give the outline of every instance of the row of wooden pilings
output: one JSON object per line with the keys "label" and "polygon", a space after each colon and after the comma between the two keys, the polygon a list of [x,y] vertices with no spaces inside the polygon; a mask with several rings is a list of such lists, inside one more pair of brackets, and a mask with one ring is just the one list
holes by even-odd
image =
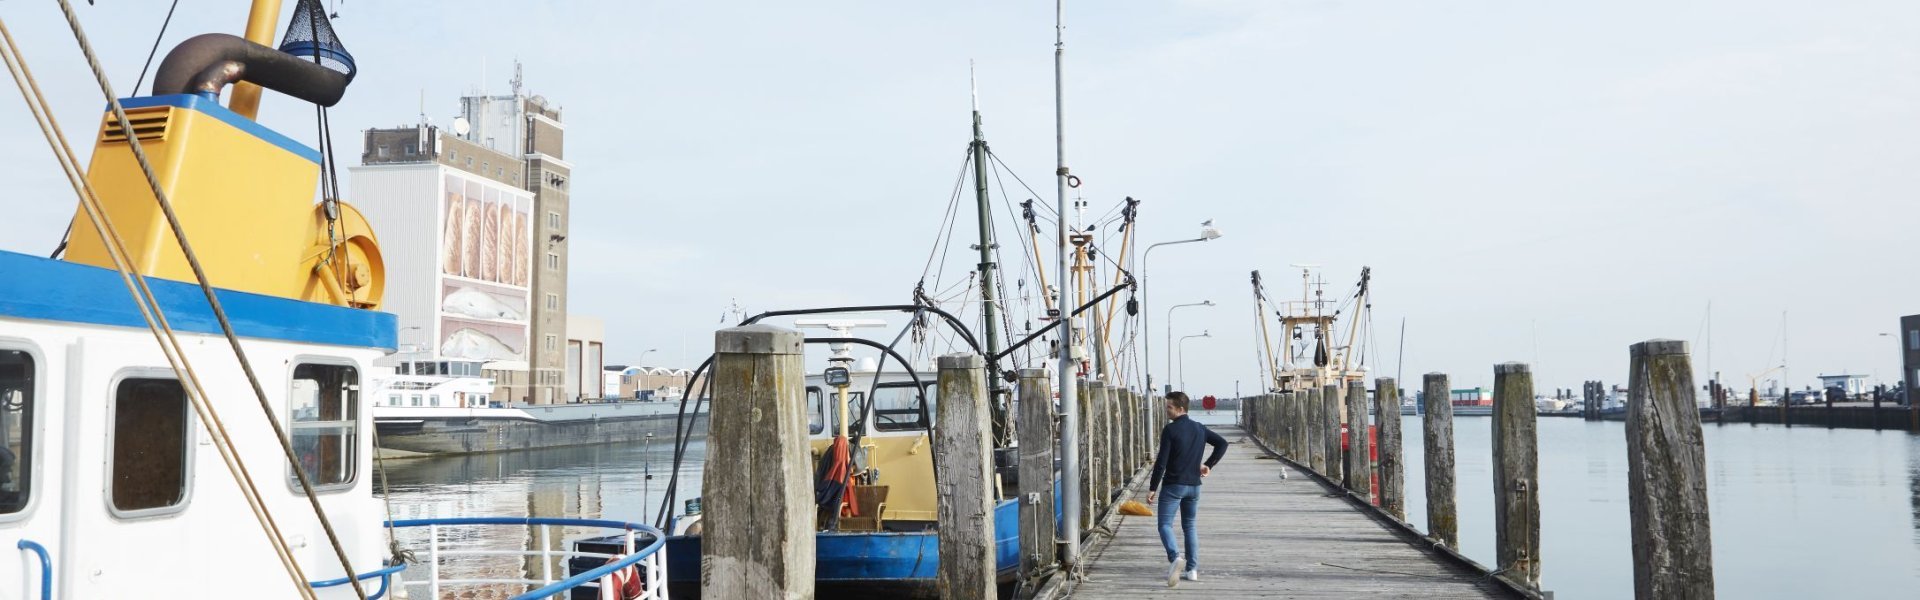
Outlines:
{"label": "row of wooden pilings", "polygon": [[[815,579],[815,509],[804,390],[803,337],[799,332],[765,324],[719,330],[713,367],[713,393],[703,491],[702,598],[813,598]],[[938,496],[939,597],[959,600],[988,599],[996,596],[995,508],[1003,496],[1014,497],[1012,486],[1002,488],[994,474],[986,364],[979,354],[939,356],[935,429],[931,446]],[[1145,466],[1151,465],[1164,417],[1157,400],[1120,387],[1082,382],[1078,390],[1078,450],[1081,479],[1081,540],[1095,532]],[[1060,426],[1047,370],[1025,369],[1019,371],[1014,413],[1019,450],[1019,523],[1021,577],[1031,584],[1061,570],[1055,503],[1055,462]]]}
{"label": "row of wooden pilings", "polygon": [[[1686,341],[1654,340],[1631,346],[1631,376],[1626,430],[1629,465],[1629,499],[1636,598],[1710,598],[1714,594],[1703,444]],[[1398,387],[1394,378],[1379,378],[1370,397],[1363,385],[1334,385],[1244,399],[1241,420],[1248,433],[1291,462],[1345,488],[1356,500],[1373,505],[1406,528]],[[1496,562],[1492,573],[1518,588],[1540,590],[1541,546],[1538,446],[1532,375],[1526,363],[1495,364],[1492,458]],[[1458,549],[1451,387],[1446,373],[1425,374],[1422,396],[1428,399],[1423,419],[1428,539]],[[1376,415],[1378,459],[1370,459],[1366,444],[1368,415]],[[1350,432],[1356,443],[1343,445],[1343,432]]]}

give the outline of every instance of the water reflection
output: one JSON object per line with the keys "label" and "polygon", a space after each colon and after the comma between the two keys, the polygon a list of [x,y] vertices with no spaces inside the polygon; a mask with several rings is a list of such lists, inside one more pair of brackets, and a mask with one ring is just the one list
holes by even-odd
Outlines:
{"label": "water reflection", "polygon": [[[393,517],[399,519],[477,516],[599,518],[651,524],[673,472],[672,445],[664,440],[657,442],[387,461],[385,467]],[[453,529],[442,533],[443,550],[508,550],[559,549],[590,531],[571,528],[542,540],[535,532],[515,527]],[[442,578],[541,578],[549,569],[559,579],[565,565],[515,557],[472,557],[444,567]],[[686,499],[699,495],[705,440],[690,443],[680,471],[679,498]],[[424,548],[428,536],[424,528],[399,530],[401,542],[411,548]],[[507,597],[520,590],[482,589],[472,590],[474,598]]]}
{"label": "water reflection", "polygon": [[[1704,427],[1717,593],[1726,598],[1806,598],[1831,596],[1836,581],[1858,597],[1907,597],[1920,586],[1920,437],[1902,432],[1794,427],[1708,424]],[[1563,599],[1632,597],[1632,574],[1624,424],[1543,417],[1539,422],[1541,480],[1543,585]],[[1457,500],[1462,552],[1484,564],[1494,563],[1490,419],[1467,417],[1456,419]],[[1426,528],[1421,418],[1404,417],[1408,519],[1418,528]]]}

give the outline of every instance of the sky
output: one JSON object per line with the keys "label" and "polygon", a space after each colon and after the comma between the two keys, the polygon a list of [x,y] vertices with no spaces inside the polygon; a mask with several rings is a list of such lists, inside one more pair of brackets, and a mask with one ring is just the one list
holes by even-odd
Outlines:
{"label": "sky", "polygon": [[[1164,356],[1163,306],[1211,299],[1217,306],[1180,310],[1175,334],[1212,333],[1185,344],[1185,388],[1218,396],[1257,389],[1255,310],[1247,273],[1260,269],[1273,296],[1298,295],[1297,263],[1321,264],[1330,296],[1350,290],[1363,265],[1372,269],[1375,373],[1415,384],[1422,372],[1448,372],[1457,386],[1490,385],[1496,362],[1533,362],[1537,389],[1578,388],[1585,379],[1625,384],[1629,344],[1658,337],[1693,341],[1695,367],[1745,389],[1748,375],[1785,362],[1794,388],[1841,371],[1898,380],[1898,317],[1919,312],[1920,280],[1901,276],[1920,184],[1920,4],[1899,0],[1546,3],[1511,0],[1178,0],[1069,3],[1066,8],[1066,155],[1095,214],[1130,196],[1141,200],[1141,242],[1189,239],[1211,218],[1223,238],[1157,250],[1149,266],[1155,363]],[[989,142],[1000,159],[1040,194],[1012,188],[1010,199],[1054,204],[1053,4],[1048,2],[335,2],[336,26],[362,70],[331,119],[343,164],[357,164],[361,129],[451,119],[463,92],[505,93],[516,60],[530,90],[563,107],[574,174],[570,310],[606,320],[608,361],[674,366],[696,365],[733,302],[747,310],[907,302],[935,244],[970,137],[970,60]],[[73,211],[73,197],[16,93],[0,93],[0,160],[9,183],[0,249],[44,255]],[[102,99],[54,3],[12,1],[0,11],[83,154]],[[76,7],[117,91],[128,95],[167,8],[164,2],[104,2]],[[240,33],[245,3],[182,0],[161,49],[203,32]],[[310,106],[268,93],[261,121],[309,144],[316,138]],[[945,285],[971,269],[964,227],[949,248]]]}

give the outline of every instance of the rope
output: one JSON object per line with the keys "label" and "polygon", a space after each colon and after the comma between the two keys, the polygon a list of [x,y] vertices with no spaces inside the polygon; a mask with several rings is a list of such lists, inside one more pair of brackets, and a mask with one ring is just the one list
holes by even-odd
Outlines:
{"label": "rope", "polygon": [[255,397],[305,495],[325,533],[357,596],[364,600],[367,595],[337,534],[313,490],[311,479],[299,461],[283,425],[276,419],[274,410],[255,372],[186,235],[178,217],[160,184],[142,145],[133,142],[138,139],[124,108],[113,91],[73,9],[70,0],[58,0],[71,29],[125,137],[171,230],[205,298],[251,387]]}
{"label": "rope", "polygon": [[239,458],[217,413],[204,397],[204,389],[145,280],[132,275],[123,241],[100,205],[96,192],[83,176],[77,158],[62,132],[4,23],[0,19],[0,38],[4,38],[5,48],[0,53],[63,170],[97,234],[108,243],[108,254],[129,293],[135,296],[136,306],[177,377],[190,384],[184,387],[191,405],[211,433],[217,450],[229,471],[242,485],[243,496],[302,597],[313,599],[314,595],[271,514],[266,508],[250,475]]}

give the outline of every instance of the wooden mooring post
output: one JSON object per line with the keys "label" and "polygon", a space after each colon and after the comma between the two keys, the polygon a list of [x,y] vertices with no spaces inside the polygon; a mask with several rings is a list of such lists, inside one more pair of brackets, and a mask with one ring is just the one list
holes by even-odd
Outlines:
{"label": "wooden mooring post", "polygon": [[1078,387],[1077,401],[1080,417],[1078,421],[1077,441],[1081,479],[1079,487],[1081,492],[1080,511],[1080,522],[1081,530],[1071,534],[1083,539],[1095,524],[1096,507],[1098,495],[1095,491],[1094,481],[1097,477],[1093,465],[1096,464],[1091,456],[1093,424],[1096,419],[1093,410],[1094,405],[1090,386],[1087,381],[1081,380],[1077,383]]}
{"label": "wooden mooring post", "polygon": [[1326,439],[1323,413],[1324,407],[1321,401],[1322,390],[1316,387],[1305,391],[1304,420],[1307,442],[1307,466],[1312,472],[1324,474],[1326,470]]}
{"label": "wooden mooring post", "polygon": [[1092,412],[1086,413],[1085,418],[1091,421],[1092,430],[1091,453],[1093,460],[1089,473],[1093,483],[1093,495],[1089,497],[1093,506],[1095,519],[1105,511],[1111,491],[1111,449],[1110,445],[1111,421],[1111,411],[1106,384],[1095,380],[1090,386],[1092,401]]}
{"label": "wooden mooring post", "polygon": [[1342,430],[1343,424],[1341,390],[1340,385],[1328,384],[1321,389],[1322,415],[1322,422],[1320,426],[1324,431],[1323,443],[1326,447],[1325,469],[1321,474],[1338,486],[1343,480],[1345,454],[1344,454]]}
{"label": "wooden mooring post", "polygon": [[1369,448],[1368,399],[1364,382],[1347,384],[1346,397],[1347,446],[1343,468],[1345,487],[1366,502],[1372,503],[1372,478]]}
{"label": "wooden mooring post", "polygon": [[1055,504],[1054,448],[1057,443],[1054,404],[1049,385],[1047,371],[1043,369],[1020,369],[1018,383],[1020,426],[1017,431],[1020,438],[1019,484],[1022,493],[1019,501],[1021,574],[1031,583],[1057,563]]}
{"label": "wooden mooring post", "polygon": [[1506,579],[1524,587],[1538,589],[1540,578],[1540,515],[1536,415],[1530,366],[1524,363],[1511,362],[1496,365],[1492,431],[1497,571]]}
{"label": "wooden mooring post", "polygon": [[1404,490],[1404,474],[1402,446],[1400,393],[1395,378],[1383,378],[1376,379],[1375,390],[1375,404],[1378,408],[1378,452],[1379,506],[1397,519],[1405,521]]}
{"label": "wooden mooring post", "polygon": [[1295,390],[1286,393],[1286,398],[1289,433],[1292,439],[1293,460],[1298,464],[1311,469],[1310,449],[1306,392]]}
{"label": "wooden mooring post", "polygon": [[1629,401],[1626,424],[1629,476],[1629,493],[1635,597],[1642,600],[1672,598],[1713,598],[1714,587],[1704,445],[1696,403],[1687,341],[1653,340],[1631,346]]}
{"label": "wooden mooring post", "polygon": [[991,400],[985,383],[985,358],[976,354],[957,354],[938,357],[938,391],[936,436],[933,445],[933,458],[940,495],[937,508],[939,568],[937,582],[941,597],[950,600],[984,600],[995,597],[997,571],[994,511],[998,499],[994,484],[990,415]]}
{"label": "wooden mooring post", "polygon": [[1457,513],[1455,483],[1455,461],[1450,383],[1447,375],[1440,373],[1426,373],[1423,379],[1423,396],[1425,400],[1424,431],[1425,477],[1427,508],[1428,536],[1450,548],[1458,549]]}
{"label": "wooden mooring post", "polygon": [[803,335],[797,331],[766,325],[749,325],[716,332],[710,434],[732,443],[713,445],[704,464],[705,532],[701,560],[701,591],[704,598],[813,599],[815,586],[815,508],[804,392]]}

